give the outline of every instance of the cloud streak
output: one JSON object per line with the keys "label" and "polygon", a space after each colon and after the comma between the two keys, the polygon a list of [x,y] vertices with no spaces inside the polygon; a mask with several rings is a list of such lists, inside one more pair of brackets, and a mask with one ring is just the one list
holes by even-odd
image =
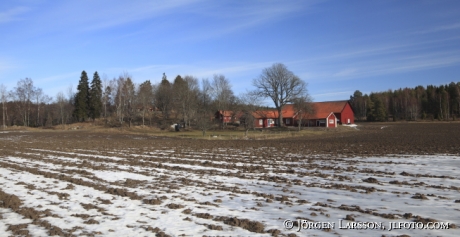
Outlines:
{"label": "cloud streak", "polygon": [[25,13],[29,11],[29,8],[23,7],[16,7],[14,8],[13,8],[3,12],[0,12],[0,24],[3,23],[9,23],[7,22],[17,21],[22,19],[20,16]]}
{"label": "cloud streak", "polygon": [[214,22],[216,23],[203,26],[198,34],[191,34],[181,41],[200,40],[220,37],[266,24],[300,13],[305,14],[309,6],[314,4],[316,2],[312,2],[306,5],[304,1],[290,1],[276,2],[266,1],[264,2],[237,2],[236,4],[229,7],[216,6],[212,4],[203,10],[203,8],[193,12],[195,14],[201,16],[209,22]]}
{"label": "cloud streak", "polygon": [[223,74],[228,77],[238,74],[257,71],[257,72],[274,63],[272,62],[258,62],[254,63],[242,62],[230,62],[226,63],[213,64],[211,63],[187,64],[157,64],[138,67],[130,68],[110,68],[104,71],[115,75],[124,71],[131,73],[136,80],[146,80],[152,77],[152,75],[157,75],[159,81],[163,72],[165,71],[171,81],[176,75],[183,75],[181,76],[190,75],[199,78],[211,78],[215,74]]}
{"label": "cloud streak", "polygon": [[408,72],[429,70],[431,69],[447,67],[460,64],[460,51],[455,51],[448,54],[430,54],[414,56],[400,59],[396,59],[392,58],[384,60],[374,60],[365,63],[358,67],[347,69],[343,69],[336,73],[332,73],[328,75],[321,76],[328,81],[354,80],[354,79],[366,77],[371,77]]}
{"label": "cloud streak", "polygon": [[444,25],[433,27],[431,29],[416,31],[412,32],[412,34],[425,34],[438,33],[438,32],[454,30],[460,29],[460,22],[459,22],[452,24]]}
{"label": "cloud streak", "polygon": [[[117,0],[109,1],[105,0],[97,1],[82,0],[80,1],[64,1],[54,2],[49,6],[41,6],[34,12],[33,21],[30,19],[35,32],[66,31],[70,29],[76,33],[99,31],[114,28],[165,15],[172,14],[176,11],[195,4],[202,0],[192,0],[188,1],[182,0],[158,1],[123,1]],[[46,9],[45,11],[39,9]]]}
{"label": "cloud streak", "polygon": [[[96,23],[85,28],[85,30],[97,30],[114,27],[127,24],[134,22],[166,15],[170,14],[174,11],[189,6],[201,1],[197,0],[184,1],[186,0],[173,0],[169,1],[153,2],[148,1],[138,2],[134,4],[131,2],[122,1],[105,11],[100,15],[89,20]],[[112,4],[111,0],[106,4]]]}

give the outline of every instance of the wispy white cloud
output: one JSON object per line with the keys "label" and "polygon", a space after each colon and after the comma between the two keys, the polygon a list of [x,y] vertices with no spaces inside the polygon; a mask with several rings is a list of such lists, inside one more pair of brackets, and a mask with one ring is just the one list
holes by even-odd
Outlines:
{"label": "wispy white cloud", "polygon": [[38,8],[33,19],[33,23],[36,24],[35,31],[66,31],[70,29],[74,32],[103,30],[120,26],[140,21],[170,14],[177,10],[194,4],[202,0],[186,0],[154,1],[123,1],[115,0],[111,1],[105,0],[98,1],[82,0],[80,1],[64,1],[54,2],[49,6],[42,6]]}
{"label": "wispy white cloud", "polygon": [[324,93],[320,93],[314,94],[311,96],[316,96],[316,97],[320,96],[324,96],[335,95],[348,94],[352,92],[353,91],[346,90],[348,91],[339,91]]}
{"label": "wispy white cloud", "polygon": [[[460,40],[460,36],[455,36],[417,39],[415,40],[405,34],[403,41],[399,41],[367,42],[367,44],[359,45],[353,44],[347,51],[338,52],[332,49],[327,53],[314,57],[311,56],[298,64],[304,64],[304,70],[299,73],[306,76],[307,79],[316,80],[334,81],[353,80],[359,78],[420,71],[428,70],[438,68],[460,65],[460,52],[456,46]],[[449,28],[458,27],[455,25],[451,25]]]}
{"label": "wispy white cloud", "polygon": [[18,66],[14,64],[7,60],[1,59],[0,60],[0,84],[2,84],[9,90],[16,86],[16,80],[20,78],[12,78],[10,74],[9,73],[13,70],[18,67]]}
{"label": "wispy white cloud", "polygon": [[[273,64],[273,62],[258,62],[254,63],[242,62],[233,62],[214,64],[216,63],[208,63],[189,64],[157,64],[138,67],[126,68],[109,68],[103,71],[112,75],[117,75],[123,72],[127,72],[133,76],[134,80],[140,82],[144,80],[153,79],[151,78],[156,76],[157,80],[161,80],[161,76],[164,71],[171,81],[177,75],[190,75],[199,78],[211,78],[215,74],[222,74],[228,77],[232,77],[232,75],[237,75],[242,73],[258,71]],[[252,80],[252,78],[248,78],[248,80]]]}
{"label": "wispy white cloud", "polygon": [[13,69],[18,68],[18,65],[16,64],[11,60],[3,58],[4,59],[0,58],[0,72],[9,70]]}
{"label": "wispy white cloud", "polygon": [[22,20],[21,15],[29,11],[29,8],[25,7],[17,7],[1,12],[0,13],[0,23],[5,23],[13,21]]}
{"label": "wispy white cloud", "polygon": [[[291,1],[285,2],[277,1],[243,2],[219,2],[204,0],[139,1],[122,1],[116,0],[110,1],[106,0],[96,1],[83,0],[79,1],[68,1],[56,2],[46,5],[37,5],[27,19],[30,23],[27,31],[29,35],[57,32],[62,32],[66,34],[88,32],[113,29],[118,27],[122,27],[139,22],[143,22],[128,30],[119,31],[120,36],[131,37],[141,35],[147,35],[153,32],[181,31],[181,37],[171,39],[181,41],[198,40],[214,38],[249,29],[276,21],[298,14],[305,14],[316,1]],[[17,15],[25,9],[18,7],[15,11],[4,12],[5,17],[0,17],[0,22],[15,19]],[[183,26],[193,22],[187,21],[187,17],[194,21],[188,30]]]}
{"label": "wispy white cloud", "polygon": [[286,17],[292,16],[298,13],[306,14],[310,6],[317,2],[313,1],[307,3],[304,1],[280,1],[282,2],[272,1],[250,2],[244,1],[227,7],[215,6],[211,2],[211,6],[204,9],[200,9],[194,12],[196,14],[204,17],[215,24],[211,24],[207,27],[202,28],[198,34],[194,34],[182,39],[183,41],[192,40],[196,40],[221,37],[226,35],[266,24],[280,20]]}
{"label": "wispy white cloud", "polygon": [[333,74],[332,76],[337,77],[343,77],[355,75],[354,74],[358,71],[354,68],[348,68],[350,69],[345,69]]}
{"label": "wispy white cloud", "polygon": [[242,63],[233,63],[214,65],[209,65],[202,67],[198,67],[194,68],[194,74],[198,77],[202,77],[204,78],[213,76],[215,74],[220,74],[229,75],[236,74],[249,71],[260,70],[269,66],[274,63],[272,62],[262,62],[250,63],[244,62]]}
{"label": "wispy white cloud", "polygon": [[418,40],[414,42],[409,42],[403,43],[399,42],[379,44],[373,44],[369,46],[358,46],[354,45],[354,49],[348,49],[347,51],[337,52],[332,53],[323,55],[305,60],[311,62],[311,61],[326,60],[354,60],[358,58],[373,57],[377,56],[394,55],[398,55],[399,58],[402,55],[408,55],[412,54],[416,52],[424,51],[431,48],[438,47],[441,45],[445,45],[449,42],[455,42],[460,39],[460,36],[456,36],[452,37],[446,37],[434,39],[422,40]]}
{"label": "wispy white cloud", "polygon": [[458,65],[460,66],[460,51],[455,51],[410,55],[402,57],[394,57],[382,59],[375,59],[363,62],[357,66],[358,63],[355,63],[354,67],[349,69],[343,69],[328,74],[322,74],[322,76],[316,78],[321,80],[334,81],[351,80],[359,78],[386,75],[392,74],[427,70]]}
{"label": "wispy white cloud", "polygon": [[63,74],[48,76],[41,78],[37,78],[37,82],[40,83],[47,84],[45,83],[57,82],[66,80],[70,79],[79,78],[81,72],[80,72],[74,71],[76,72],[63,73]]}
{"label": "wispy white cloud", "polygon": [[455,30],[460,29],[460,22],[459,22],[452,24],[444,25],[433,27],[429,29],[416,31],[412,32],[412,34],[426,34],[435,33],[443,31]]}
{"label": "wispy white cloud", "polygon": [[411,60],[400,62],[389,63],[382,65],[379,67],[375,67],[365,72],[365,74],[375,75],[376,74],[385,74],[405,72],[434,69],[435,68],[440,68],[460,64],[460,56],[457,56],[459,52],[457,52],[457,55],[446,56],[434,58],[423,57],[417,60]]}
{"label": "wispy white cloud", "polygon": [[353,94],[353,90],[339,91],[336,90],[336,91],[324,93],[319,93],[311,94],[311,98],[312,97],[314,101],[324,101],[325,97],[328,100],[344,100],[349,98],[350,97],[348,96]]}
{"label": "wispy white cloud", "polygon": [[200,2],[200,0],[173,0],[169,1],[152,1],[130,2],[122,1],[112,5],[112,1],[108,1],[107,5],[111,5],[111,7],[104,10],[89,20],[95,22],[84,29],[88,30],[95,30],[113,27],[133,22],[156,17],[170,14],[174,11],[194,4],[195,3]]}

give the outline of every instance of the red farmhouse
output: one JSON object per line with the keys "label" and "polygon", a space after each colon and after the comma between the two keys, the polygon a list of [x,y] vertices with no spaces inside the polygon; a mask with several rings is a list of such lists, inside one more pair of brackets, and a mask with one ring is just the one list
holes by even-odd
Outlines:
{"label": "red farmhouse", "polygon": [[215,113],[215,118],[219,120],[222,123],[228,123],[232,122],[233,112],[231,111],[226,111],[220,110]]}
{"label": "red farmhouse", "polygon": [[321,108],[321,110],[325,110],[333,112],[334,114],[337,118],[337,122],[340,124],[353,124],[354,122],[354,112],[349,101],[332,101],[328,102],[318,102],[314,103],[317,108]]}
{"label": "red farmhouse", "polygon": [[[293,103],[284,106],[282,111],[283,119],[283,124],[287,126],[298,126],[299,120],[302,119],[302,126],[308,126],[313,127],[317,126],[328,127],[337,127],[337,124],[354,124],[354,113],[349,101],[331,101],[329,102],[313,102],[312,105],[314,110],[314,114],[303,114],[302,118],[299,116],[301,112],[295,111]],[[272,127],[278,125],[278,113],[275,109],[270,111],[257,111],[254,113],[255,121],[255,127]]]}
{"label": "red farmhouse", "polygon": [[[329,102],[313,102],[312,104],[315,114],[304,114],[302,119],[308,121],[304,126],[325,126],[326,119],[330,120],[330,113],[333,113],[335,115],[338,124],[354,124],[354,113],[350,104],[348,101],[331,101]],[[296,113],[292,104],[284,105],[283,112],[283,121],[286,126],[292,126],[291,121],[293,121],[297,124],[300,116]],[[289,121],[291,117],[293,119],[290,121]],[[330,123],[327,124],[330,125]]]}
{"label": "red farmhouse", "polygon": [[[283,125],[288,126],[297,126],[302,118],[302,126],[317,127],[337,127],[337,124],[354,124],[354,113],[350,104],[348,101],[331,101],[329,102],[313,102],[312,105],[315,112],[311,114],[305,113],[300,116],[301,111],[295,111],[293,103],[284,106],[282,111],[283,119]],[[261,128],[265,128],[278,126],[278,112],[275,110],[265,110],[261,111],[256,111],[252,113],[254,120],[254,127]],[[232,121],[232,113],[229,111],[218,111],[215,116],[223,123]],[[233,116],[237,118],[240,116]]]}

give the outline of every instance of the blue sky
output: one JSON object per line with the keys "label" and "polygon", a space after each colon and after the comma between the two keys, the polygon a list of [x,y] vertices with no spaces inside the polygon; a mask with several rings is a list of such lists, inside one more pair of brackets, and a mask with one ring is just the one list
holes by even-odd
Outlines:
{"label": "blue sky", "polygon": [[189,0],[147,1],[88,0],[70,1],[18,0],[0,2],[0,84],[4,84],[9,91],[14,88],[18,80],[28,77],[47,94],[53,97],[60,91],[65,93],[71,84],[76,89],[82,69],[91,76],[96,70],[104,78],[111,79],[125,72],[129,73],[137,84],[149,79],[155,83],[160,81],[164,71],[171,81],[178,75],[192,75],[198,78],[212,78],[214,74],[222,74],[230,79],[235,95],[252,89],[252,79],[258,77],[263,69],[280,62],[308,83],[309,92],[315,101],[322,101],[347,99],[356,89],[365,93],[422,85],[438,85],[460,80],[460,0],[425,0],[338,1],[212,1]]}

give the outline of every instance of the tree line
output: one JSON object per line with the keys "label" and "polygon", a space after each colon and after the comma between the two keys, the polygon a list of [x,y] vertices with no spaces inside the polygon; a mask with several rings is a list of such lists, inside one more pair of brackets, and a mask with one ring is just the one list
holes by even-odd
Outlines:
{"label": "tree line", "polygon": [[413,121],[421,119],[424,120],[455,120],[460,117],[460,82],[451,82],[450,84],[437,86],[433,85],[424,86],[418,86],[414,88],[402,88],[395,90],[390,90],[382,92],[373,92],[368,95],[357,90],[350,97],[350,102],[354,110],[356,119],[363,121],[389,121],[406,120]]}
{"label": "tree line", "polygon": [[190,76],[183,77],[179,75],[171,82],[164,73],[161,82],[154,84],[148,80],[139,84],[134,83],[131,75],[124,73],[117,78],[110,80],[100,78],[98,72],[94,73],[90,84],[86,71],[82,71],[76,93],[70,86],[67,93],[59,92],[54,99],[44,94],[41,88],[35,87],[31,78],[19,79],[16,87],[9,91],[4,85],[0,85],[0,100],[2,108],[2,126],[18,126],[41,127],[70,124],[75,122],[94,121],[102,122],[109,126],[128,126],[137,125],[166,127],[174,123],[180,123],[184,126],[196,126],[204,129],[211,126],[210,121],[215,110],[235,110],[242,107],[243,102],[233,93],[230,82],[224,75],[216,74],[211,80],[205,79],[200,82],[197,78]]}
{"label": "tree line", "polygon": [[[109,80],[105,77],[101,80],[98,71],[94,73],[90,84],[87,72],[82,70],[76,93],[71,86],[65,93],[61,91],[56,95],[55,99],[43,93],[42,89],[34,86],[31,78],[20,79],[12,90],[8,91],[5,86],[0,85],[0,97],[2,108],[2,127],[13,126],[48,127],[88,121],[103,123],[107,126],[117,127],[137,125],[167,128],[174,124],[179,124],[183,127],[192,127],[202,130],[203,134],[210,128],[216,125],[214,117],[216,111],[226,111],[243,126],[247,129],[254,128],[254,112],[263,109],[272,109],[262,105],[264,99],[271,99],[274,105],[274,110],[281,111],[284,105],[295,102],[298,113],[306,109],[311,101],[307,91],[307,84],[292,72],[291,73],[284,64],[276,63],[270,67],[265,68],[259,76],[253,80],[254,90],[236,96],[233,91],[229,80],[224,75],[216,74],[211,80],[205,79],[199,80],[193,76],[187,75],[183,77],[179,75],[170,81],[164,72],[160,82],[154,85],[149,79],[139,84],[134,83],[131,74],[123,73],[119,77]],[[279,125],[282,126],[282,113],[279,113]],[[225,127],[225,122],[219,125]]]}
{"label": "tree line", "polygon": [[17,85],[12,91],[7,91],[7,89],[4,85],[0,85],[0,100],[2,107],[2,128],[11,125],[36,126],[34,127],[43,126],[51,121],[47,115],[50,108],[49,104],[52,102],[52,98],[42,92],[43,90],[34,86],[32,79],[28,78],[18,80]]}
{"label": "tree line", "polygon": [[[213,119],[216,111],[228,111],[246,130],[254,128],[254,112],[269,109],[278,111],[279,126],[283,126],[282,111],[284,105],[293,103],[296,114],[302,115],[314,113],[306,83],[280,63],[275,63],[270,67],[263,69],[262,73],[252,81],[254,89],[236,96],[233,91],[229,79],[218,73],[212,79],[199,80],[193,76],[176,76],[173,80],[169,80],[164,72],[160,82],[155,84],[148,80],[138,84],[133,82],[132,77],[128,72],[110,80],[105,77],[101,80],[98,71],[94,73],[90,84],[87,72],[82,70],[76,93],[71,86],[64,92],[58,92],[54,99],[43,93],[43,89],[35,87],[31,78],[20,79],[12,90],[8,91],[4,85],[0,85],[0,101],[2,108],[1,119],[2,127],[12,126],[49,127],[57,125],[65,125],[77,122],[92,121],[112,127],[118,127],[138,125],[159,127],[164,129],[178,123],[183,127],[193,127],[204,132],[217,124]],[[349,98],[357,120],[366,121],[386,121],[427,119],[432,120],[454,120],[460,116],[460,83],[453,82],[447,85],[407,88],[364,94],[358,90]],[[261,104],[264,99],[270,99],[274,106],[270,108]],[[218,125],[224,127],[228,124],[222,123]]]}

